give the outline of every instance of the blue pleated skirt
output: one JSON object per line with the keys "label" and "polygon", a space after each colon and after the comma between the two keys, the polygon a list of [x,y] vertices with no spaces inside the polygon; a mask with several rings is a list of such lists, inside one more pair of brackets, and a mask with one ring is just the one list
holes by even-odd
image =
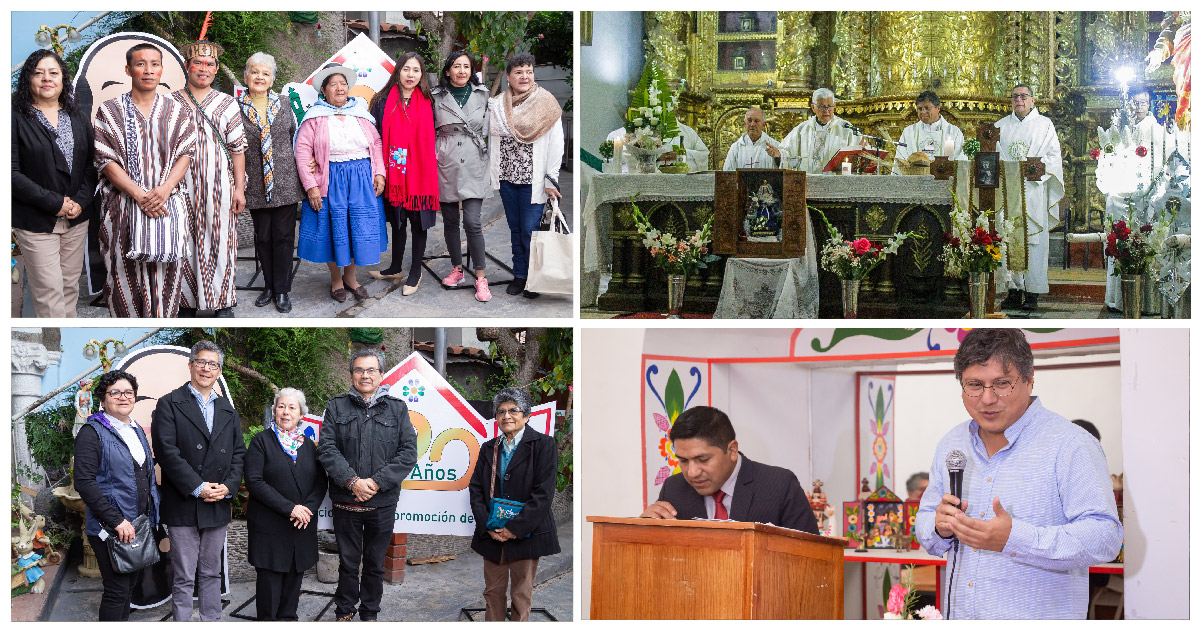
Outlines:
{"label": "blue pleated skirt", "polygon": [[365,158],[343,162],[333,162],[329,164],[328,196],[322,199],[322,209],[316,213],[306,199],[302,204],[297,253],[301,259],[316,263],[335,263],[339,268],[354,264],[361,266],[374,265],[380,262],[382,253],[387,250],[388,239],[381,199],[374,194],[371,160]]}

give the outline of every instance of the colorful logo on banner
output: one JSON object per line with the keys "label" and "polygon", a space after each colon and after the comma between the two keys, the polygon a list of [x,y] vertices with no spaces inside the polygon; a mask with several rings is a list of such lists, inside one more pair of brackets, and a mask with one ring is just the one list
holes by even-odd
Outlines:
{"label": "colorful logo on banner", "polygon": [[301,83],[289,83],[283,86],[282,94],[288,97],[290,88],[295,90],[304,108],[308,108],[317,100],[319,87],[312,84],[313,78],[317,72],[331,64],[341,65],[356,70],[356,81],[349,93],[351,97],[359,96],[368,101],[384,86],[395,68],[395,61],[364,34],[359,34],[331,57],[316,67],[310,75]]}
{"label": "colorful logo on banner", "polygon": [[704,373],[699,365],[667,361],[657,361],[647,366],[644,376],[643,393],[645,423],[644,425],[646,488],[647,497],[657,497],[660,485],[671,475],[679,472],[679,462],[675,457],[668,433],[676,418],[688,407],[708,404],[706,388],[701,398],[696,399],[704,384]]}
{"label": "colorful logo on banner", "polygon": [[[393,532],[467,536],[472,535],[475,527],[467,488],[483,442],[496,435],[496,421],[483,418],[420,354],[415,352],[384,375],[381,384],[389,386],[388,395],[405,401],[417,436],[418,460],[411,473],[402,483],[402,490],[396,512]],[[532,408],[527,428],[553,436],[555,404],[553,402]],[[318,512],[318,526],[323,529],[332,528],[332,506],[328,496]],[[304,418],[305,433],[312,428],[318,436],[322,419],[309,416]]]}
{"label": "colorful logo on banner", "polygon": [[860,478],[867,477],[873,490],[883,487],[894,488],[894,422],[895,377],[889,376],[870,376],[864,375],[859,377],[859,420]]}

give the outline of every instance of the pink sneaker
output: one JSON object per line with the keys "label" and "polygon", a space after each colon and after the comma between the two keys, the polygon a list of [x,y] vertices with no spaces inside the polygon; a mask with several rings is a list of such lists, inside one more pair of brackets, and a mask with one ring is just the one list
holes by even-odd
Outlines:
{"label": "pink sneaker", "polygon": [[455,267],[449,275],[441,281],[443,284],[451,287],[458,286],[465,276],[463,271],[461,268]]}
{"label": "pink sneaker", "polygon": [[478,301],[485,302],[489,301],[492,297],[486,277],[478,277],[475,282],[476,292],[475,297]]}

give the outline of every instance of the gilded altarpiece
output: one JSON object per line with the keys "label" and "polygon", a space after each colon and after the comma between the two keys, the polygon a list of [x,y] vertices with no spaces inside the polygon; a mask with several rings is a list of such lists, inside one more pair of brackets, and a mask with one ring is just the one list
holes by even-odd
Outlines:
{"label": "gilded altarpiece", "polygon": [[[812,92],[821,86],[833,89],[839,100],[836,114],[873,134],[897,139],[904,128],[917,120],[911,99],[925,88],[935,90],[943,101],[942,116],[962,129],[971,131],[982,121],[995,121],[1009,113],[1008,91],[1017,82],[1030,83],[1036,92],[1038,110],[1054,120],[1064,152],[1066,198],[1072,231],[1087,231],[1090,211],[1103,211],[1104,200],[1094,186],[1095,163],[1087,152],[1096,147],[1095,127],[1108,124],[1111,111],[1120,101],[1114,70],[1122,66],[1144,67],[1142,60],[1152,47],[1162,12],[910,11],[845,12],[785,11],[774,13],[773,29],[765,26],[764,14],[772,12],[645,12],[646,56],[664,69],[665,75],[680,89],[680,120],[694,127],[711,150],[711,167],[719,168],[729,147],[742,133],[745,110],[754,105],[763,108],[768,122],[767,133],[780,140],[790,129],[812,115],[808,105]],[[772,67],[748,62],[744,69],[733,69],[721,51],[752,43],[769,42],[774,54]],[[1146,78],[1157,100],[1171,91],[1169,66]],[[740,26],[742,17],[757,19],[757,29],[730,30],[732,20]],[[1098,228],[1097,212],[1091,212],[1091,229]]]}
{"label": "gilded altarpiece", "polygon": [[[1054,121],[1062,145],[1066,194],[1062,202],[1067,231],[1099,230],[1105,200],[1095,187],[1095,162],[1087,153],[1097,146],[1096,126],[1106,125],[1121,96],[1113,70],[1124,65],[1140,69],[1157,33],[1162,12],[948,12],[926,11],[866,12],[644,12],[645,53],[665,74],[679,93],[678,119],[694,128],[711,150],[710,167],[719,169],[730,146],[743,132],[743,116],[749,107],[763,108],[769,135],[780,141],[792,128],[812,115],[808,105],[813,90],[828,86],[838,95],[837,114],[873,135],[894,138],[917,119],[912,100],[921,90],[934,89],[942,100],[942,115],[970,136],[979,123],[996,121],[1010,112],[1009,89],[1019,81],[1033,86],[1039,110]],[[944,277],[938,255],[941,233],[948,229],[948,205],[811,200],[811,204],[825,211],[844,235],[880,237],[896,231],[917,231],[928,238],[911,240],[863,284],[860,301],[871,316],[958,316],[965,300],[960,282]],[[614,207],[612,230],[612,283],[599,306],[614,310],[665,309],[665,279],[641,251],[626,203]],[[685,312],[711,312],[721,287],[722,262],[690,278]],[[692,229],[709,208],[672,202],[650,207],[652,224],[675,232]],[[1145,79],[1153,94],[1152,110],[1162,122],[1173,105],[1169,65]],[[837,317],[840,287],[832,274],[821,272],[821,317]],[[818,245],[825,236],[824,225],[814,222]],[[1052,256],[1064,239],[1052,234]]]}

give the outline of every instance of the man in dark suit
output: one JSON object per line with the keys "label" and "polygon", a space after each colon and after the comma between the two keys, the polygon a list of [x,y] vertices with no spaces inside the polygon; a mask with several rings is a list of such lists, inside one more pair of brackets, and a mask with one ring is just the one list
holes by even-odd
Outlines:
{"label": "man in dark suit", "polygon": [[191,621],[197,577],[201,621],[218,621],[221,615],[221,557],[231,513],[231,499],[238,490],[242,476],[245,447],[238,414],[228,400],[218,395],[215,385],[223,366],[224,352],[211,341],[203,340],[193,346],[189,359],[190,381],[159,400],[152,417],[151,435],[154,453],[162,471],[161,520],[168,528],[170,539],[170,557],[174,574],[172,594],[174,620]]}
{"label": "man in dark suit", "polygon": [[657,501],[640,515],[646,518],[681,519],[704,518],[767,523],[815,534],[819,529],[809,502],[795,474],[788,469],[754,462],[739,452],[734,429],[727,415],[714,407],[694,407],[678,415],[669,433],[682,473],[670,477],[664,482]]}

